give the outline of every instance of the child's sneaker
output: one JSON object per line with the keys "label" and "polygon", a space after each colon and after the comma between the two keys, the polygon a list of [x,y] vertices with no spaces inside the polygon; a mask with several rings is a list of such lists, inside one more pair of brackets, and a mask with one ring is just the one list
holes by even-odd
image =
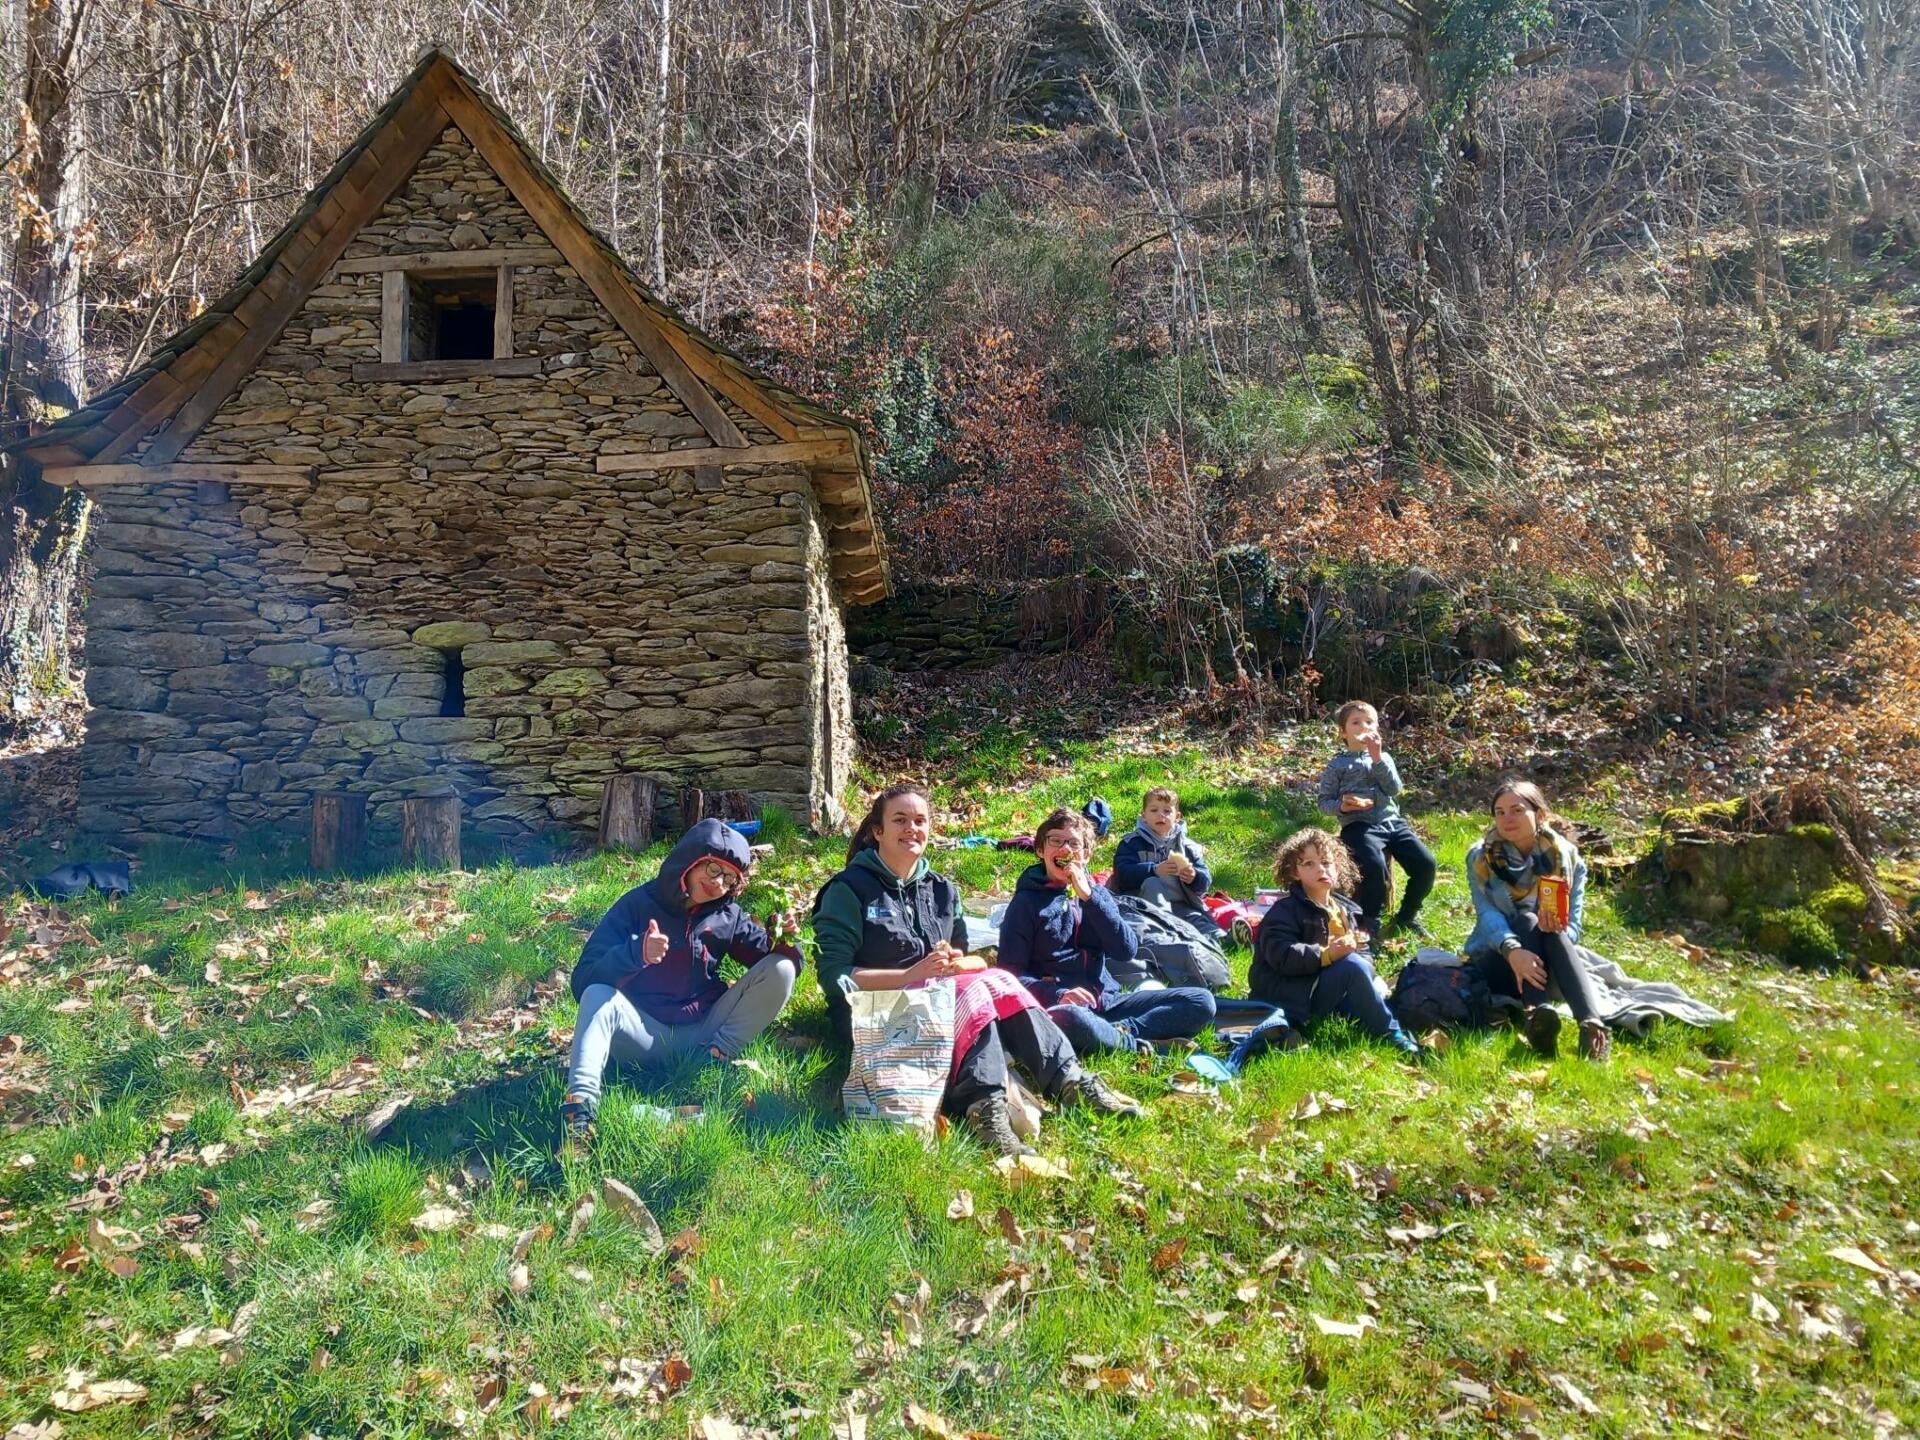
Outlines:
{"label": "child's sneaker", "polygon": [[1578,1038],[1578,1048],[1581,1057],[1600,1064],[1607,1064],[1610,1058],[1611,1046],[1610,1030],[1603,1022],[1591,1020],[1581,1023]]}
{"label": "child's sneaker", "polygon": [[1542,1004],[1531,1007],[1526,1016],[1523,1033],[1528,1044],[1541,1056],[1551,1059],[1557,1056],[1561,1017],[1551,1005]]}
{"label": "child's sneaker", "polygon": [[1409,1034],[1402,1028],[1397,1025],[1383,1037],[1388,1044],[1400,1052],[1410,1061],[1419,1062],[1426,1058],[1426,1051],[1419,1041]]}
{"label": "child's sneaker", "polygon": [[587,1103],[573,1096],[567,1096],[561,1108],[561,1152],[567,1155],[580,1154],[591,1148],[595,1137],[594,1111]]}

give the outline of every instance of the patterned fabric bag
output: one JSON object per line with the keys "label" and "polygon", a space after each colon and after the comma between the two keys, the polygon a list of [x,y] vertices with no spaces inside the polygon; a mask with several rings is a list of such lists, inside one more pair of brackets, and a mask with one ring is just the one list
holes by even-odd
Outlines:
{"label": "patterned fabric bag", "polygon": [[952,979],[934,979],[908,990],[848,992],[851,1021],[852,1058],[843,1090],[843,1108],[849,1118],[885,1119],[933,1137],[952,1062],[955,1033],[955,987]]}

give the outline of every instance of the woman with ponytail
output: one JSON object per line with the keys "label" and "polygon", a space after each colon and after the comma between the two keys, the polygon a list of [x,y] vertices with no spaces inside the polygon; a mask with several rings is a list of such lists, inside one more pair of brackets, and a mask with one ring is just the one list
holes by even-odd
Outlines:
{"label": "woman with ponytail", "polygon": [[1064,1105],[1083,1105],[1100,1112],[1141,1114],[1139,1106],[1081,1067],[1069,1042],[1035,999],[1008,974],[967,953],[967,933],[957,886],[932,870],[925,856],[933,834],[930,798],[923,786],[899,783],[880,792],[855,832],[844,869],[822,888],[814,908],[817,969],[840,1046],[851,1048],[849,992],[908,989],[936,978],[953,978],[957,993],[955,1050],[944,1104],[949,1114],[962,1117],[981,1142],[1000,1154],[1032,1153],[1012,1132],[1006,1092],[1010,1064],[1018,1063],[1042,1093]]}
{"label": "woman with ponytail", "polygon": [[1604,1063],[1610,1055],[1610,1038],[1591,979],[1579,955],[1588,867],[1537,785],[1511,778],[1498,785],[1491,799],[1492,825],[1467,853],[1466,869],[1477,920],[1466,950],[1494,994],[1518,999],[1525,1009],[1524,1034],[1534,1049],[1551,1058],[1557,1052],[1560,1018],[1548,1002],[1550,985],[1565,1000],[1579,1025],[1579,1051],[1588,1058]]}

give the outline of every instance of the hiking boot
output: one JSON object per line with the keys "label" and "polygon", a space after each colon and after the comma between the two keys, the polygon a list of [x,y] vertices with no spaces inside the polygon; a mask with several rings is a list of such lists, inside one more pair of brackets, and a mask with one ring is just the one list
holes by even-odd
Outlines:
{"label": "hiking boot", "polygon": [[580,1154],[591,1148],[595,1137],[594,1111],[588,1104],[570,1095],[561,1106],[561,1150],[563,1154]]}
{"label": "hiking boot", "polygon": [[1611,1044],[1610,1031],[1603,1022],[1588,1020],[1580,1025],[1578,1039],[1578,1051],[1583,1058],[1604,1065],[1610,1060]]}
{"label": "hiking boot", "polygon": [[1403,918],[1397,917],[1388,925],[1388,934],[1395,937],[1409,935],[1422,942],[1429,944],[1434,943],[1434,935],[1416,918]]}
{"label": "hiking boot", "polygon": [[1075,1106],[1085,1106],[1101,1114],[1143,1116],[1146,1112],[1139,1102],[1113,1088],[1104,1078],[1092,1072],[1083,1070],[1066,1080],[1059,1089],[1058,1102],[1063,1109]]}
{"label": "hiking boot", "polygon": [[1552,1006],[1543,1004],[1532,1007],[1526,1015],[1523,1032],[1527,1043],[1541,1056],[1551,1059],[1557,1056],[1561,1018]]}
{"label": "hiking boot", "polygon": [[1037,1153],[1013,1131],[1005,1094],[996,1092],[975,1101],[965,1109],[964,1118],[968,1127],[978,1141],[998,1156],[1014,1157]]}

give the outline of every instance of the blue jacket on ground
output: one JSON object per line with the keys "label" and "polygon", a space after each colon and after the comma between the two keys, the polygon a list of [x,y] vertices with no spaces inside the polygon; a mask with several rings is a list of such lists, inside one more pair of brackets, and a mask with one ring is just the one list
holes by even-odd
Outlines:
{"label": "blue jacket on ground", "polygon": [[1013,973],[1044,1004],[1053,1005],[1062,991],[1082,987],[1095,995],[1101,1008],[1125,993],[1106,966],[1108,957],[1130,962],[1138,944],[1107,887],[1094,885],[1090,899],[1082,903],[1067,886],[1051,882],[1046,865],[1037,863],[1023,871],[1001,923],[996,965]]}
{"label": "blue jacket on ground", "polygon": [[[751,967],[774,950],[766,932],[733,897],[689,909],[682,885],[689,870],[707,858],[719,859],[745,875],[752,861],[747,839],[721,821],[709,819],[694,825],[671,851],[658,876],[623,895],[593,930],[572,973],[571,988],[577,1000],[594,984],[618,988],[643,1012],[670,1025],[696,1022],[727,990],[718,970],[723,957]],[[668,950],[661,961],[648,967],[643,960],[643,944],[651,921],[668,939]],[[782,953],[797,962],[798,952],[783,948]]]}

